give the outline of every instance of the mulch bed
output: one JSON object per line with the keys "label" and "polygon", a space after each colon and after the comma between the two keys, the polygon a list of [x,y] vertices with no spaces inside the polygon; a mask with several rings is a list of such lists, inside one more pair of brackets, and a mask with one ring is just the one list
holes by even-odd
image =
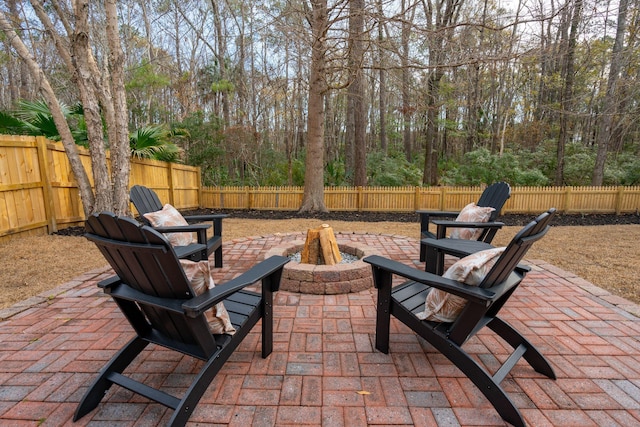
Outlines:
{"label": "mulch bed", "polygon": [[[344,212],[340,211],[324,213],[299,213],[295,211],[249,210],[224,210],[198,209],[194,210],[182,211],[184,215],[223,213],[235,218],[276,220],[308,218],[317,219],[325,221],[337,220],[344,221],[375,222],[419,222],[419,216],[415,213],[402,212],[398,213],[384,212],[354,212],[350,211]],[[615,215],[611,214],[557,214],[552,221],[552,226],[583,226],[606,225],[640,224],[640,213]],[[534,215],[522,214],[506,214],[500,216],[499,220],[509,226],[524,226],[533,219]],[[84,234],[84,227],[71,227],[60,230],[54,234],[69,236],[78,236]]]}
{"label": "mulch bed", "polygon": [[[318,219],[327,221],[332,220],[370,222],[419,222],[419,215],[412,212],[402,212],[398,213],[386,212],[365,212],[339,211],[324,213],[299,213],[295,211],[249,210],[222,210],[200,209],[182,212],[187,215],[214,213],[224,213],[236,218],[259,219],[285,219],[308,218]],[[640,224],[640,213],[618,215],[612,214],[557,214],[552,221],[552,225],[559,226],[580,226],[607,225]],[[503,222],[508,226],[524,226],[536,216],[529,214],[506,214],[499,217],[499,221]]]}

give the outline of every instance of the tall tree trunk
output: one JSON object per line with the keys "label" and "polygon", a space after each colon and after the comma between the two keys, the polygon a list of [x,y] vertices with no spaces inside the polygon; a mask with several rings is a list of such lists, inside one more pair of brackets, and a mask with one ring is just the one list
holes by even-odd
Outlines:
{"label": "tall tree trunk", "polygon": [[113,185],[113,209],[116,214],[129,214],[129,203],[128,190],[130,171],[130,150],[128,132],[128,112],[125,88],[124,69],[124,53],[120,42],[117,7],[117,0],[105,0],[107,42],[109,47],[110,82],[113,110],[115,114],[115,126],[116,140],[110,140],[111,154],[111,174]]}
{"label": "tall tree trunk", "polygon": [[[27,64],[23,61],[19,61],[16,63],[9,63],[7,68],[9,73],[9,81],[14,83],[9,86],[11,93],[11,97],[14,102],[20,99],[27,99],[29,91],[28,88],[28,80],[29,70]],[[6,2],[10,14],[9,18],[16,20],[12,24],[14,28],[20,28],[18,17],[18,12],[16,0],[10,0]]]}
{"label": "tall tree trunk", "polygon": [[[471,86],[468,101],[467,137],[466,146],[466,152],[471,151],[480,145],[478,124],[480,108],[480,75],[481,63],[477,59],[474,64],[470,64],[471,77],[470,80]],[[483,5],[482,23],[479,29],[478,46],[476,55],[481,55],[483,50],[484,40],[484,29],[487,13],[487,0],[484,0]]]}
{"label": "tall tree trunk", "polygon": [[379,146],[385,157],[389,148],[387,146],[386,101],[387,92],[386,85],[385,57],[383,53],[384,31],[383,23],[384,21],[384,14],[382,6],[382,0],[378,0],[378,56],[379,78]]}
{"label": "tall tree trunk", "polygon": [[436,69],[430,72],[427,84],[426,125],[425,140],[425,160],[423,178],[423,184],[430,185],[437,185],[438,181],[437,171],[438,149],[438,144],[439,134],[437,122],[437,103],[439,91],[439,85],[443,74]]}
{"label": "tall tree trunk", "polygon": [[364,12],[364,0],[350,0],[349,32],[351,73],[353,77],[348,93],[351,100],[354,129],[353,139],[354,149],[354,186],[365,186],[367,182],[366,169],[366,122],[365,99],[363,67],[363,42],[364,20],[363,16]]}
{"label": "tall tree trunk", "polygon": [[[217,48],[216,57],[217,57],[221,80],[227,79],[226,60],[226,50],[225,35],[223,29],[222,22],[218,5],[218,0],[211,0],[210,3],[212,8],[217,41]],[[229,126],[230,122],[229,93],[224,89],[221,94],[222,102],[222,114],[225,127]]]}
{"label": "tall tree trunk", "polygon": [[354,184],[355,174],[355,124],[354,105],[355,99],[351,92],[355,89],[351,84],[347,90],[348,93],[346,102],[347,104],[345,122],[345,140],[344,145],[345,167],[346,179],[350,184]]}
{"label": "tall tree trunk", "polygon": [[564,185],[564,179],[565,147],[569,139],[569,135],[572,130],[572,122],[570,118],[573,108],[573,103],[574,65],[575,50],[576,44],[578,25],[580,20],[582,4],[582,0],[576,0],[571,21],[571,26],[567,46],[564,69],[564,85],[561,99],[560,128],[557,146],[557,164],[555,176],[555,185]]}
{"label": "tall tree trunk", "polygon": [[[402,1],[402,9],[404,16],[402,23],[401,34],[401,53],[402,75],[401,80],[402,109],[403,125],[403,145],[406,158],[408,162],[412,161],[413,150],[411,138],[411,114],[412,116],[411,105],[410,84],[409,53],[410,26],[413,16],[413,12],[408,16],[405,3],[406,0]],[[416,10],[413,7],[412,11]]]}
{"label": "tall tree trunk", "polygon": [[604,178],[604,169],[608,150],[612,136],[616,134],[613,130],[614,116],[617,110],[617,86],[623,59],[623,54],[624,40],[626,29],[626,18],[628,6],[628,0],[620,0],[619,5],[618,19],[615,42],[612,51],[612,55],[604,103],[597,139],[597,154],[591,184],[595,186],[602,186]]}
{"label": "tall tree trunk", "polygon": [[75,30],[71,38],[71,56],[77,72],[77,82],[84,113],[86,124],[92,163],[96,199],[94,208],[96,212],[111,210],[113,205],[113,195],[107,167],[106,153],[104,147],[104,138],[100,108],[97,97],[94,96],[91,83],[92,79],[91,67],[89,61],[91,55],[89,43],[89,22],[88,18],[89,6],[88,0],[79,0],[74,3]]}
{"label": "tall tree trunk", "polygon": [[464,0],[446,0],[439,2],[427,1],[425,11],[428,21],[427,25],[431,31],[431,36],[428,41],[429,47],[429,72],[427,84],[426,107],[425,161],[423,175],[423,183],[429,185],[437,185],[439,177],[437,167],[439,144],[439,127],[437,123],[440,93],[439,92],[440,82],[444,74],[443,70],[445,53],[444,45],[447,38],[453,35],[452,28],[457,21],[460,8],[464,5]]}
{"label": "tall tree trunk", "polygon": [[325,40],[328,22],[327,0],[311,0],[312,10],[311,22],[312,38],[311,64],[310,69],[308,103],[307,132],[307,145],[304,193],[300,212],[327,212],[324,202],[324,110],[323,97],[327,87],[325,79],[325,69],[326,44]]}

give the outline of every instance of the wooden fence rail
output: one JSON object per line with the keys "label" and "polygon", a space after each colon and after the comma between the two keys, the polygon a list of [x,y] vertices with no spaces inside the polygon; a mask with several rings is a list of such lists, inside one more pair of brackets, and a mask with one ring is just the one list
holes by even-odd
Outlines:
{"label": "wooden fence rail", "polygon": [[[421,209],[444,210],[459,210],[467,204],[478,199],[484,188],[480,187],[325,187],[324,198],[326,207],[331,211],[411,212]],[[640,208],[640,187],[611,186],[607,187],[513,187],[511,197],[503,208],[503,213],[539,213],[553,206],[563,213],[602,213],[617,214],[638,212]],[[255,187],[202,187],[201,206],[216,209],[296,210],[301,207],[303,196],[303,187]]]}
{"label": "wooden fence rail", "polygon": [[[62,145],[39,137],[0,135],[0,241],[22,235],[51,233],[61,228],[83,224],[84,216],[78,189]],[[304,187],[201,187],[200,168],[172,163],[133,159],[129,184],[141,184],[154,189],[163,202],[170,203],[179,209],[207,208],[225,209],[297,210],[301,207]],[[458,210],[468,203],[477,200],[483,187],[408,187],[326,187],[324,198],[326,206],[331,211],[411,212],[419,209]],[[553,206],[565,213],[631,213],[640,211],[640,187],[514,187],[510,198],[504,208],[504,213],[539,213]],[[88,171],[91,167],[88,150],[81,150],[81,158]]]}

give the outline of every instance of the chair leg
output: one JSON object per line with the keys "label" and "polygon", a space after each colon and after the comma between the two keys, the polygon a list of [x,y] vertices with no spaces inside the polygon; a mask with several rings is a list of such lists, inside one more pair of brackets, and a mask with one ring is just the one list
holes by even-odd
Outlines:
{"label": "chair leg", "polygon": [[519,332],[506,322],[497,317],[492,319],[492,320],[487,326],[514,348],[524,345],[527,348],[522,357],[526,360],[533,369],[551,379],[556,379],[555,373],[548,361],[535,347],[535,346],[522,336]]}
{"label": "chair leg", "polygon": [[263,311],[261,324],[262,342],[262,359],[267,357],[273,352],[273,293],[269,285],[263,284],[262,289],[262,311]]}
{"label": "chair leg", "polygon": [[176,427],[180,427],[186,424],[201,398],[204,393],[224,364],[230,355],[238,345],[231,345],[226,347],[217,355],[208,360],[201,369],[198,375],[194,380],[180,402],[175,409],[173,414],[167,426]]}
{"label": "chair leg", "polygon": [[113,373],[122,373],[126,368],[149,343],[137,337],[135,337],[124,347],[103,367],[98,376],[86,392],[79,404],[74,415],[73,421],[76,421],[96,408],[107,391],[113,383],[106,378]]}
{"label": "chair leg", "polygon": [[420,243],[419,260],[421,262],[425,262],[426,258],[426,245],[422,243]]}
{"label": "chair leg", "polygon": [[432,344],[469,378],[490,402],[501,417],[506,421],[517,427],[525,427],[525,423],[518,409],[502,388],[499,383],[495,381],[491,375],[460,347],[445,338],[441,338],[434,340],[427,340]]}
{"label": "chair leg", "polygon": [[378,289],[377,295],[376,326],[376,341],[375,345],[376,349],[386,354],[390,353],[389,352],[390,320],[391,316],[391,301],[392,273],[373,266],[374,283]]}
{"label": "chair leg", "polygon": [[217,268],[222,268],[223,266],[223,257],[222,246],[219,247],[219,248],[214,251],[214,266]]}
{"label": "chair leg", "polygon": [[425,271],[441,276],[444,272],[444,253],[436,248],[425,245],[425,257],[426,255]]}

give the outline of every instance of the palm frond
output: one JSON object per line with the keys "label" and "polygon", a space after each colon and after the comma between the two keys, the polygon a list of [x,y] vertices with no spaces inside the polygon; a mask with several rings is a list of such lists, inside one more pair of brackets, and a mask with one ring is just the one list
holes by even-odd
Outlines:
{"label": "palm frond", "polygon": [[14,117],[14,116],[5,112],[0,111],[0,134],[30,135],[31,126],[27,123]]}
{"label": "palm frond", "polygon": [[158,125],[139,128],[130,135],[130,143],[132,156],[140,158],[146,158],[172,162],[178,161],[180,157],[180,148],[170,141],[169,139],[172,134],[166,127]]}
{"label": "palm frond", "polygon": [[[18,107],[14,112],[14,117],[24,121],[32,123],[39,116],[51,116],[51,111],[44,100],[32,101],[22,100],[18,102]],[[71,113],[68,107],[63,103],[59,103],[64,116],[68,117]]]}

